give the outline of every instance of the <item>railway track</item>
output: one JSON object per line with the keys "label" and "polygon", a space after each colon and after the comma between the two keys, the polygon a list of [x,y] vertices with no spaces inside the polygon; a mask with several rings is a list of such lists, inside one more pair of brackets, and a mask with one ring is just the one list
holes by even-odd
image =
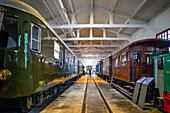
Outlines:
{"label": "railway track", "polygon": [[[99,93],[104,105],[105,105],[105,109],[106,108],[108,113],[113,113],[113,111],[109,105],[109,104],[102,93],[95,80],[91,75],[91,77],[95,85],[97,90]],[[86,112],[87,110],[87,99],[86,101],[87,97],[87,93],[88,85],[88,81],[89,81],[87,77],[85,90],[84,94],[83,103],[81,111],[81,113],[88,113]]]}

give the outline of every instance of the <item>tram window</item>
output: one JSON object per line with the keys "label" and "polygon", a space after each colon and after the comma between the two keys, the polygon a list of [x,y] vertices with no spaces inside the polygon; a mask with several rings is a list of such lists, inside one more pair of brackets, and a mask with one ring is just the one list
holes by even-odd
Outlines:
{"label": "tram window", "polygon": [[126,53],[125,53],[121,56],[122,60],[122,65],[127,65],[126,60]]}
{"label": "tram window", "polygon": [[41,28],[36,25],[32,23],[31,24],[31,45],[30,49],[34,52],[40,52],[40,50],[41,46],[40,48],[41,42]]}
{"label": "tram window", "polygon": [[153,52],[145,52],[145,61],[147,65],[151,65],[153,62],[153,57],[152,59],[153,55]]}
{"label": "tram window", "polygon": [[5,16],[3,19],[1,28],[0,29],[0,47],[5,48],[15,48],[17,47],[18,35],[18,21],[17,19],[13,17],[9,17]]}
{"label": "tram window", "polygon": [[170,30],[168,30],[168,40],[170,40]]}
{"label": "tram window", "polygon": [[60,49],[60,57],[59,55],[60,62],[60,66],[63,66],[63,57],[64,59],[63,54],[63,46],[61,44]]}
{"label": "tram window", "polygon": [[[4,12],[2,11],[0,11],[0,32],[1,30],[2,23],[4,16]],[[0,10],[3,10],[1,8],[0,6]]]}
{"label": "tram window", "polygon": [[54,58],[59,60],[59,54],[60,56],[59,52],[60,54],[60,48],[59,44],[55,41],[54,42]]}
{"label": "tram window", "polygon": [[115,67],[119,66],[118,65],[118,58],[115,58],[114,61]]}
{"label": "tram window", "polygon": [[140,64],[140,53],[138,52],[133,52],[133,64]]}
{"label": "tram window", "polygon": [[131,53],[127,52],[127,66],[129,64],[130,60],[130,54]]}

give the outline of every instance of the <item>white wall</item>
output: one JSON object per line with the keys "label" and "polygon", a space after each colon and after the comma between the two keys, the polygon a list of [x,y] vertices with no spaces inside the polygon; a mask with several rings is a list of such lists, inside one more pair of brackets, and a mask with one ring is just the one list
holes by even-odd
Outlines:
{"label": "white wall", "polygon": [[149,23],[148,21],[148,28],[150,29],[141,29],[137,31],[137,32],[133,34],[131,38],[131,42],[142,39],[153,38],[155,38],[156,34],[169,28],[170,26],[170,8],[167,9],[157,16],[155,17],[151,20],[150,21]]}
{"label": "white wall", "polygon": [[[156,34],[169,28],[170,26],[170,8],[167,9],[163,11],[163,12],[156,16],[148,22],[148,28],[150,29],[141,29],[139,30],[130,37],[131,41],[129,42],[131,43],[137,40],[152,38],[155,38]],[[100,58],[91,59],[91,60],[84,58],[85,59],[81,59],[84,61],[85,65],[96,65],[97,61],[99,61]],[[116,52],[125,47],[130,43],[127,41],[122,41],[121,44],[122,47],[121,48],[117,48],[112,54],[116,53]],[[120,35],[119,37],[125,37],[124,35]]]}

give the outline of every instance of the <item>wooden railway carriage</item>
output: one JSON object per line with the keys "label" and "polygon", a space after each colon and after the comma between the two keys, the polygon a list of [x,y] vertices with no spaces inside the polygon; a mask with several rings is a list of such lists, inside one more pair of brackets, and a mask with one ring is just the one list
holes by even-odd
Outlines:
{"label": "wooden railway carriage", "polygon": [[[2,99],[19,98],[23,97],[25,103],[28,108],[33,104],[41,103],[43,99],[44,100],[47,95],[55,93],[57,92],[56,85],[59,83],[72,77],[71,75],[76,75],[81,74],[75,69],[78,69],[80,62],[74,55],[70,50],[49,25],[41,16],[37,11],[28,5],[18,0],[0,0],[0,98]],[[55,37],[56,39],[55,41],[53,40],[46,41],[40,40],[47,37],[50,38]],[[74,70],[75,71],[71,71],[73,66]],[[75,61],[77,62],[73,62],[73,58]]]}
{"label": "wooden railway carriage", "polygon": [[111,79],[112,75],[112,56],[110,56],[104,60],[103,63],[103,75],[106,76],[106,77]]}
{"label": "wooden railway carriage", "polygon": [[103,74],[103,61],[99,61],[97,65],[99,66],[97,66],[98,68],[97,70],[96,68],[97,75],[101,77]]}
{"label": "wooden railway carriage", "polygon": [[[112,57],[113,62],[112,65],[112,76],[117,80],[128,82],[133,82],[137,80],[141,77],[143,76],[147,77],[148,76],[153,76],[153,56],[164,54],[168,53],[169,51],[170,41],[166,40],[156,39],[144,39],[146,40],[142,40],[134,42],[118,52],[114,55]],[[160,67],[163,61],[161,58],[159,62],[160,63]]]}

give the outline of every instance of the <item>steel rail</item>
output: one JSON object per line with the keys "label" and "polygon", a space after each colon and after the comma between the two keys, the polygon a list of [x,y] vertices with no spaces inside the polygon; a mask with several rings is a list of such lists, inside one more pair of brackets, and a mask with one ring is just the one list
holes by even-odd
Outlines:
{"label": "steel rail", "polygon": [[93,77],[92,78],[99,92],[101,97],[102,97],[103,102],[105,103],[106,107],[109,112],[109,113],[113,113],[112,109],[111,108],[103,95],[100,89],[95,81]]}
{"label": "steel rail", "polygon": [[84,95],[83,102],[82,106],[81,113],[85,113],[86,111],[86,99],[87,93],[88,83],[88,79],[87,77],[86,84]]}

